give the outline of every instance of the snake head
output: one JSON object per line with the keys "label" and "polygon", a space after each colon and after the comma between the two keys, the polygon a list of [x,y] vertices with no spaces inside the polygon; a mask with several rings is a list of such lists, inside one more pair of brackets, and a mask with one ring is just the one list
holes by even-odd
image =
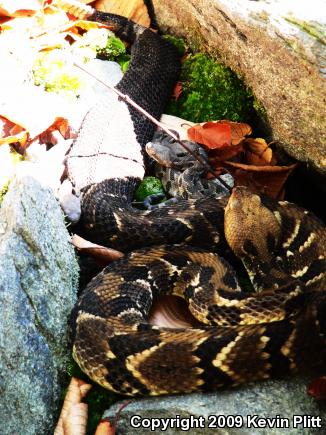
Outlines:
{"label": "snake head", "polygon": [[238,257],[243,258],[247,257],[256,258],[257,256],[265,261],[269,261],[279,242],[281,234],[281,230],[280,225],[272,210],[267,207],[258,194],[253,193],[246,187],[240,186],[234,188],[228,202],[225,212],[224,228],[227,241],[231,248]]}

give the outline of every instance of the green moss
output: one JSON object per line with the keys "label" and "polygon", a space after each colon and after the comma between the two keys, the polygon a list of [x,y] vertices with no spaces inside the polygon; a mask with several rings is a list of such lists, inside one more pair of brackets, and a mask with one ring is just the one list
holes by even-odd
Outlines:
{"label": "green moss", "polygon": [[135,197],[136,201],[142,201],[147,197],[150,195],[155,194],[164,193],[164,190],[161,181],[155,177],[149,176],[145,177],[139,185],[135,192]]}
{"label": "green moss", "polygon": [[130,55],[126,53],[126,48],[122,40],[114,36],[110,36],[107,40],[106,46],[101,48],[102,47],[97,47],[97,55],[98,59],[115,61],[119,63],[123,72],[125,72],[129,65],[131,57]]}
{"label": "green moss", "polygon": [[110,36],[107,40],[106,45],[105,47],[97,47],[97,57],[102,59],[105,60],[114,60],[120,56],[121,55],[125,54],[126,50],[126,48],[123,42],[118,38],[114,36]]}
{"label": "green moss", "polygon": [[67,48],[55,49],[41,52],[35,62],[33,66],[34,83],[38,86],[43,86],[46,91],[61,93],[70,96],[75,97],[79,94],[81,89],[86,85],[85,79],[82,75],[78,75],[73,67],[72,60],[75,56],[83,62],[87,62],[96,57],[106,60],[112,60],[116,61],[120,64],[123,71],[127,69],[130,59],[130,55],[126,54],[126,48],[123,42],[106,29],[91,29],[82,36],[82,38]]}
{"label": "green moss", "polygon": [[183,56],[186,52],[186,45],[185,41],[181,38],[178,38],[174,36],[170,35],[164,35],[163,38],[167,40],[173,44],[177,49],[180,55]]}
{"label": "green moss", "polygon": [[87,434],[91,435],[95,433],[96,428],[100,421],[105,410],[107,410],[112,404],[121,399],[121,397],[97,385],[94,385],[91,391],[89,392],[85,401],[88,405],[88,413]]}
{"label": "green moss", "polygon": [[254,97],[253,103],[253,107],[259,117],[263,122],[268,123],[268,116],[266,110],[260,101],[259,101],[255,98]]}
{"label": "green moss", "polygon": [[235,121],[244,121],[249,120],[254,111],[253,106],[253,96],[240,79],[227,67],[205,54],[200,53],[196,54],[189,54],[183,63],[180,79],[183,87],[183,91],[179,99],[170,103],[167,110],[169,114],[176,115],[194,122],[198,122],[221,119],[229,119]]}
{"label": "green moss", "polygon": [[128,54],[121,54],[116,60],[119,64],[121,67],[123,73],[125,73],[127,71],[131,58],[132,57]]}
{"label": "green moss", "polygon": [[64,59],[63,50],[55,49],[54,50],[41,52],[35,62],[33,67],[34,83],[38,86],[43,86],[46,91],[60,93],[62,92],[69,95],[77,95],[82,85],[82,82],[78,76],[72,72],[72,69],[68,62]]}

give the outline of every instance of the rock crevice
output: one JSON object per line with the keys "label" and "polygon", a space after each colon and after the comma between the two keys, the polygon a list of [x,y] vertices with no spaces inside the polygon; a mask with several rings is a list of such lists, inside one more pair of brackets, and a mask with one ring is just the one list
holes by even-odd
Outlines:
{"label": "rock crevice", "polygon": [[[251,88],[255,96],[265,109],[274,140],[278,141],[288,154],[300,161],[306,162],[321,174],[326,175],[326,128],[325,107],[326,95],[325,76],[326,72],[325,57],[325,40],[320,35],[326,34],[326,24],[318,11],[321,6],[321,0],[312,0],[309,9],[300,2],[261,1],[257,2],[238,0],[230,2],[226,0],[181,0],[177,3],[173,0],[153,1],[157,21],[162,29],[186,38],[194,48],[206,51],[220,59],[234,71],[243,78],[247,86]],[[319,28],[319,33],[309,30],[310,25],[312,29]]]}

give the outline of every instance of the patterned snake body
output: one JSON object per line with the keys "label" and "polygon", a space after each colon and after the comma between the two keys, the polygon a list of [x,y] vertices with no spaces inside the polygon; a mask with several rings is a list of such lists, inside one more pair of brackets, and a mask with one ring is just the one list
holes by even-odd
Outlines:
{"label": "patterned snake body", "polygon": [[[106,268],[88,284],[72,314],[73,355],[83,371],[102,386],[127,395],[151,395],[208,390],[286,374],[298,370],[324,365],[326,361],[325,227],[318,219],[293,204],[279,203],[253,194],[244,188],[235,188],[226,206],[226,199],[179,200],[176,204],[148,211],[134,210],[131,205],[133,191],[144,171],[142,148],[151,138],[153,127],[148,120],[116,98],[113,103],[116,113],[124,117],[123,142],[114,128],[108,106],[101,106],[88,113],[68,157],[68,175],[82,195],[82,221],[92,240],[127,251],[137,249]],[[120,17],[96,12],[89,19],[115,24],[119,35],[134,39],[132,64],[118,86],[158,119],[171,90],[178,70],[177,56],[173,47],[157,35]],[[200,321],[200,326],[192,328],[162,328],[149,324],[148,317],[153,302],[161,294],[170,294],[184,298],[188,302],[190,311]],[[236,255],[242,260],[257,291],[254,295],[241,291],[231,265],[210,251],[221,249],[226,240]],[[122,163],[118,172],[111,169],[112,159]],[[127,137],[131,139],[127,154],[123,147]]]}

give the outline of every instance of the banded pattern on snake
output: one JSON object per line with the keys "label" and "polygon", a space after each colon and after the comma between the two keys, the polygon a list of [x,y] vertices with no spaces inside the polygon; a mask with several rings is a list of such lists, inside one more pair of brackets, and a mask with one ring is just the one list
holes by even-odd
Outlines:
{"label": "banded pattern on snake", "polygon": [[[147,211],[134,210],[131,204],[133,191],[145,171],[141,153],[154,131],[148,120],[121,101],[115,100],[114,106],[125,118],[125,129],[132,141],[135,157],[129,156],[127,171],[112,177],[105,154],[110,154],[111,142],[121,148],[125,144],[116,134],[107,109],[100,106],[86,116],[78,136],[70,151],[67,164],[69,177],[82,195],[82,221],[92,240],[130,252],[124,258],[107,267],[88,284],[72,313],[73,355],[83,371],[102,386],[127,395],[153,395],[208,390],[283,375],[298,370],[324,365],[326,361],[325,227],[316,217],[293,204],[278,202],[253,194],[243,187],[235,188],[227,203],[225,199],[205,198],[197,200],[180,200],[175,204]],[[117,16],[93,11],[88,19],[112,24],[121,36],[133,41],[131,65],[118,87],[148,110],[153,116],[159,117],[172,89],[178,69],[178,59],[175,49],[156,34]],[[171,294],[182,297],[188,302],[190,311],[202,323],[193,328],[161,328],[149,324],[148,315],[153,302],[160,294]],[[257,292],[251,295],[241,291],[232,267],[213,252],[223,249],[227,243],[235,254],[241,259]]]}

